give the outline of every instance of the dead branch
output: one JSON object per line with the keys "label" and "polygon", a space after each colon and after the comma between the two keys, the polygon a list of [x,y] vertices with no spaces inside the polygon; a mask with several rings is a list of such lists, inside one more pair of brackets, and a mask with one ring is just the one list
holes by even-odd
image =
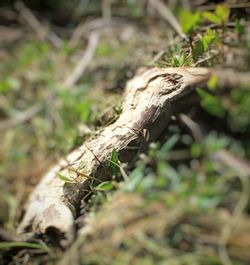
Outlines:
{"label": "dead branch", "polygon": [[2,130],[6,130],[17,126],[29,120],[39,112],[42,108],[41,104],[35,104],[26,110],[17,114],[16,116],[10,119],[6,120],[0,121],[0,131]]}
{"label": "dead branch", "polygon": [[157,11],[170,25],[177,33],[180,37],[186,40],[188,39],[186,35],[184,34],[178,21],[167,6],[159,0],[149,0],[149,2]]}
{"label": "dead branch", "polygon": [[98,33],[94,32],[90,34],[88,43],[87,47],[82,56],[79,62],[74,69],[70,76],[63,82],[63,86],[69,87],[69,88],[73,87],[82,76],[86,69],[90,63],[94,55],[99,42],[99,37]]}
{"label": "dead branch", "polygon": [[[123,111],[119,118],[116,122],[97,132],[95,136],[76,149],[63,159],[46,174],[31,194],[26,207],[26,213],[18,229],[19,233],[31,232],[31,234],[41,234],[53,232],[57,232],[63,240],[59,241],[61,245],[66,245],[74,239],[74,219],[78,214],[79,207],[83,198],[90,193],[93,178],[99,181],[110,179],[111,175],[109,168],[105,166],[107,161],[109,161],[113,148],[119,153],[119,157],[122,163],[130,162],[141,147],[145,140],[143,132],[146,131],[149,136],[149,142],[156,139],[166,128],[173,114],[178,114],[183,108],[187,107],[192,98],[188,98],[188,94],[198,85],[205,85],[209,79],[211,75],[217,75],[219,79],[219,87],[227,87],[238,86],[250,83],[250,78],[249,74],[240,74],[233,71],[213,70],[206,68],[151,68],[143,71],[127,83],[122,107]],[[65,176],[73,181],[66,182],[57,176]],[[138,146],[137,151],[134,147]]]}
{"label": "dead branch", "polygon": [[50,32],[44,27],[30,10],[25,6],[23,2],[19,2],[19,1],[15,3],[15,7],[20,13],[22,17],[29,25],[37,35],[39,39],[43,41],[46,39],[47,39],[57,48],[61,47],[62,45],[62,41],[54,32]]}

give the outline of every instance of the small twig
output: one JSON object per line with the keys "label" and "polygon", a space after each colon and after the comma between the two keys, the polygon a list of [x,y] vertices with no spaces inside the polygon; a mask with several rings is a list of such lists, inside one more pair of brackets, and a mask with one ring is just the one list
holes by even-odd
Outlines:
{"label": "small twig", "polygon": [[2,130],[6,130],[17,126],[29,120],[39,112],[42,108],[43,107],[39,104],[36,104],[34,105],[28,109],[22,112],[21,112],[14,117],[8,120],[6,120],[0,121],[0,131]]}
{"label": "small twig", "polygon": [[240,198],[234,209],[232,217],[228,223],[223,227],[219,241],[219,252],[221,260],[224,265],[229,265],[233,264],[229,256],[227,249],[227,243],[231,233],[234,227],[237,223],[248,203],[249,199],[249,195],[250,187],[249,182],[250,170],[250,166],[247,161],[240,158],[236,157],[227,150],[223,150],[218,152],[214,155],[214,159],[218,160],[234,170],[234,172],[237,172],[242,186],[242,190]]}
{"label": "small twig", "polygon": [[62,44],[62,40],[53,32],[48,32],[48,31],[39,21],[29,9],[25,6],[23,2],[16,2],[15,4],[15,8],[19,11],[22,17],[36,33],[40,40],[41,39],[43,41],[47,39],[57,48],[61,46]]}
{"label": "small twig", "polygon": [[183,39],[188,40],[187,36],[184,34],[178,21],[175,16],[174,16],[169,8],[163,3],[159,0],[149,0],[149,2],[160,14],[171,26]]}
{"label": "small twig", "polygon": [[110,21],[108,21],[103,18],[98,18],[88,22],[80,23],[80,24],[76,26],[69,41],[69,46],[72,48],[74,48],[79,42],[82,37],[82,36],[87,35],[94,31],[99,31],[103,33],[103,29],[114,25],[119,25],[120,21],[117,19],[112,18],[112,20]]}
{"label": "small twig", "polygon": [[239,172],[244,175],[246,176],[250,176],[250,162],[242,158],[236,157],[230,152],[226,150],[224,150],[217,152],[215,155],[215,159],[217,159],[221,161],[228,166],[234,169],[235,169],[235,171]]}
{"label": "small twig", "polygon": [[236,225],[239,223],[239,220],[244,210],[247,206],[248,205],[250,188],[249,185],[249,179],[243,174],[239,174],[240,182],[241,180],[242,190],[241,195],[239,200],[236,205],[233,211],[232,218],[230,218],[228,223],[226,223],[222,230],[221,235],[219,239],[219,253],[221,260],[224,265],[229,265],[233,264],[228,253],[227,246],[228,241],[231,234]]}
{"label": "small twig", "polygon": [[82,56],[79,62],[74,69],[70,76],[63,82],[63,86],[69,87],[70,88],[74,86],[79,80],[87,68],[91,61],[95,53],[99,40],[99,35],[95,32],[94,32],[90,34],[88,43],[87,47]]}
{"label": "small twig", "polygon": [[207,56],[199,60],[192,65],[195,67],[196,67],[203,63],[212,59],[218,55],[219,53],[220,52],[216,52],[212,54],[210,54]]}
{"label": "small twig", "polygon": [[204,137],[203,138],[202,132],[200,128],[199,124],[194,121],[186,115],[182,113],[181,112],[180,117],[181,121],[190,129],[196,142],[202,142],[202,141]]}

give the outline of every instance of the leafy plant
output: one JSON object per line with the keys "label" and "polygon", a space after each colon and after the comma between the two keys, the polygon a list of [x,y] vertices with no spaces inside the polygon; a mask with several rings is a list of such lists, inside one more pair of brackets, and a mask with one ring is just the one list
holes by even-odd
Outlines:
{"label": "leafy plant", "polygon": [[120,173],[119,160],[117,151],[114,148],[112,151],[111,158],[109,162],[110,162],[109,165],[111,169],[113,175],[116,176]]}
{"label": "leafy plant", "polygon": [[217,35],[216,31],[209,29],[207,29],[206,33],[202,36],[200,38],[194,46],[193,45],[192,53],[194,60],[196,60],[206,52],[208,51],[212,43],[218,43],[219,39],[218,35]]}
{"label": "leafy plant", "polygon": [[212,30],[209,27],[206,32],[206,34],[201,37],[201,41],[203,46],[204,51],[206,52],[209,48],[210,45],[215,42],[219,39],[217,34],[216,31]]}
{"label": "leafy plant", "polygon": [[199,26],[201,22],[201,14],[202,13],[198,12],[193,13],[186,10],[181,10],[179,18],[180,20],[180,24],[184,33],[192,34]]}
{"label": "leafy plant", "polygon": [[220,97],[219,97],[208,92],[202,89],[198,88],[197,87],[197,92],[199,95],[201,99],[201,106],[209,113],[216,116],[221,118],[225,116],[225,111],[222,105]]}
{"label": "leafy plant", "polygon": [[240,36],[244,33],[245,29],[244,24],[243,26],[242,20],[236,19],[235,23],[235,27],[238,34]]}
{"label": "leafy plant", "polygon": [[226,25],[224,24],[228,21],[230,13],[230,9],[228,5],[224,4],[220,4],[222,5],[217,5],[214,13],[209,11],[206,11],[202,13],[203,17],[209,21],[217,25]]}
{"label": "leafy plant", "polygon": [[173,55],[173,57],[171,59],[171,66],[174,67],[179,67],[188,66],[190,65],[190,61],[185,53],[181,53],[180,55],[178,54]]}
{"label": "leafy plant", "polygon": [[43,243],[38,243],[22,242],[0,242],[0,249],[13,248],[25,248],[36,249],[44,251],[48,253],[50,253],[50,249]]}
{"label": "leafy plant", "polygon": [[105,181],[101,183],[95,187],[95,191],[108,191],[113,189],[114,187],[112,183],[113,182],[107,181]]}
{"label": "leafy plant", "polygon": [[144,169],[145,169],[144,165],[139,165],[132,171],[128,180],[126,180],[122,186],[123,190],[127,192],[132,192],[136,190],[144,176]]}
{"label": "leafy plant", "polygon": [[208,88],[212,90],[215,90],[217,88],[218,82],[218,76],[214,75],[212,75],[209,80],[208,83]]}

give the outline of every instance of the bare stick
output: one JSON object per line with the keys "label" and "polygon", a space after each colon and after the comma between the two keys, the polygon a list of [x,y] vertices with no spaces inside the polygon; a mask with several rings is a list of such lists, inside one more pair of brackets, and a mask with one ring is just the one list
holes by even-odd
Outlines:
{"label": "bare stick", "polygon": [[6,130],[17,126],[29,120],[39,112],[42,108],[43,107],[39,104],[35,104],[37,105],[34,105],[28,109],[24,111],[19,113],[14,117],[10,119],[6,120],[0,121],[0,131],[2,130]]}
{"label": "bare stick", "polygon": [[[40,234],[49,233],[51,229],[59,234],[60,238],[65,237],[59,243],[62,245],[68,245],[74,238],[74,220],[77,216],[80,204],[82,199],[90,194],[86,190],[91,189],[89,176],[94,177],[102,181],[110,179],[110,170],[104,166],[110,159],[113,148],[118,152],[121,163],[131,162],[138,151],[130,148],[136,146],[140,149],[142,141],[146,142],[142,132],[147,130],[149,138],[149,142],[156,139],[166,128],[171,120],[171,116],[179,113],[188,103],[187,96],[196,86],[205,85],[211,76],[215,74],[219,77],[218,83],[220,87],[231,87],[238,86],[250,83],[250,74],[240,74],[233,71],[213,70],[206,68],[152,68],[143,71],[127,83],[122,106],[123,111],[120,116],[114,123],[98,131],[95,136],[69,154],[66,159],[63,159],[46,174],[31,194],[26,207],[26,213],[19,227],[19,233],[31,232],[31,234]],[[58,177],[58,173],[74,181],[67,183],[62,179]]]}
{"label": "bare stick", "polygon": [[63,85],[70,88],[74,86],[79,80],[87,68],[91,61],[94,55],[99,41],[99,37],[98,33],[94,32],[90,34],[88,43],[87,47],[82,56],[79,62],[76,66],[71,74],[63,83]]}
{"label": "bare stick", "polygon": [[37,34],[39,38],[43,41],[46,39],[48,39],[56,48],[61,47],[62,43],[62,41],[56,34],[52,32],[48,32],[48,31],[39,21],[29,9],[25,6],[23,2],[16,2],[15,5],[16,8],[20,13],[22,17]]}
{"label": "bare stick", "polygon": [[187,36],[184,34],[178,21],[174,15],[172,13],[169,8],[165,5],[159,0],[149,0],[150,3],[159,13],[170,25],[177,33],[180,37],[186,40],[188,40]]}
{"label": "bare stick", "polygon": [[226,150],[222,150],[222,151],[217,152],[214,157],[217,160],[219,160],[228,166],[232,168],[237,172],[245,176],[250,176],[250,162],[241,158],[235,156],[230,152]]}

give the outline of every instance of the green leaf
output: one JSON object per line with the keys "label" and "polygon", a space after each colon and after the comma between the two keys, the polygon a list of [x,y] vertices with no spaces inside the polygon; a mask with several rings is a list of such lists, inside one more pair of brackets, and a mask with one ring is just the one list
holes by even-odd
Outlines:
{"label": "green leaf", "polygon": [[220,18],[223,23],[226,23],[228,21],[230,13],[230,9],[228,5],[224,4],[220,4],[222,5],[217,5],[215,12],[216,15]]}
{"label": "green leaf", "polygon": [[208,86],[211,90],[215,90],[217,88],[218,82],[218,77],[216,75],[212,75],[209,80],[208,82]]}
{"label": "green leaf", "polygon": [[201,40],[199,40],[195,45],[192,50],[192,55],[194,59],[195,60],[196,60],[201,56],[204,54],[204,48]]}
{"label": "green leaf", "polygon": [[38,249],[43,250],[47,252],[50,252],[49,248],[44,244],[35,243],[23,242],[0,242],[0,249],[17,248],[25,248]]}
{"label": "green leaf", "polygon": [[201,21],[201,14],[198,12],[192,13],[188,11],[184,10],[181,10],[179,20],[180,18],[180,24],[184,33],[192,33],[199,25]]}
{"label": "green leaf", "polygon": [[201,106],[209,113],[216,116],[221,118],[225,116],[225,111],[223,107],[222,106],[220,98],[211,94],[203,89],[197,88],[197,92],[201,98]]}
{"label": "green leaf", "polygon": [[193,157],[198,158],[200,155],[201,157],[202,152],[202,148],[201,144],[194,142],[191,146],[191,153]]}
{"label": "green leaf", "polygon": [[180,53],[182,54],[177,54],[173,55],[173,56],[171,60],[171,65],[172,67],[176,67],[189,66],[190,64],[190,60],[188,59],[186,54],[184,53]]}
{"label": "green leaf", "polygon": [[123,189],[124,191],[128,192],[132,192],[136,190],[142,180],[144,176],[144,166],[142,165],[135,168],[130,175],[128,180],[124,182]]}
{"label": "green leaf", "polygon": [[117,151],[114,148],[112,151],[110,162],[110,167],[112,171],[112,174],[116,176],[120,173],[119,160]]}
{"label": "green leaf", "polygon": [[228,21],[230,13],[230,9],[227,4],[223,4],[221,5],[217,5],[215,11],[215,13],[207,11],[202,14],[204,18],[213,23],[219,25],[225,24]]}
{"label": "green leaf", "polygon": [[171,150],[179,140],[180,139],[180,135],[179,134],[175,134],[173,135],[168,139],[167,140],[163,145],[160,150],[161,152],[165,154]]}
{"label": "green leaf", "polygon": [[66,183],[72,183],[72,179],[68,178],[70,177],[65,176],[58,172],[56,174],[57,177]]}
{"label": "green leaf", "polygon": [[205,53],[208,49],[210,44],[216,41],[217,39],[218,41],[218,38],[217,33],[213,30],[212,30],[209,28],[208,28],[205,35],[201,38],[201,42],[202,42]]}
{"label": "green leaf", "polygon": [[108,191],[113,189],[113,185],[110,181],[106,181],[99,184],[99,185],[95,187],[95,190],[98,191]]}
{"label": "green leaf", "polygon": [[205,139],[204,143],[205,149],[207,153],[213,153],[226,148],[229,146],[229,139],[225,137],[220,137],[217,133],[213,132],[211,132]]}
{"label": "green leaf", "polygon": [[213,13],[208,11],[204,12],[203,13],[203,17],[209,21],[215,24],[220,25],[222,24],[222,20],[219,18],[221,17],[219,17]]}
{"label": "green leaf", "polygon": [[85,101],[84,103],[84,101],[79,104],[78,104],[76,108],[79,113],[80,119],[80,120],[84,122],[88,122],[89,120],[89,118],[91,114],[91,105],[92,105],[90,101]]}
{"label": "green leaf", "polygon": [[242,35],[244,33],[245,29],[242,23],[242,20],[236,19],[235,24],[236,30],[239,35]]}

